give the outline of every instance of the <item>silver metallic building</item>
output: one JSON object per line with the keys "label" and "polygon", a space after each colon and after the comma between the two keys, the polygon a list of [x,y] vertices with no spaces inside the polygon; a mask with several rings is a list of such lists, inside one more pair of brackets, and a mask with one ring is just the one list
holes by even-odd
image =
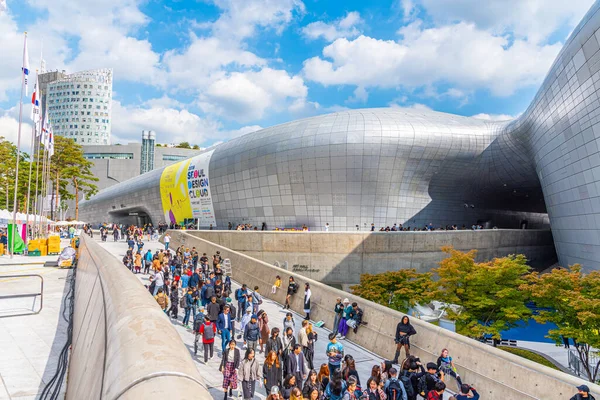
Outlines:
{"label": "silver metallic building", "polygon": [[[580,262],[587,270],[600,268],[600,102],[598,98],[600,87],[600,5],[597,1],[574,31],[562,50],[532,103],[519,119],[508,122],[491,122],[435,112],[400,109],[372,109],[347,111],[291,122],[249,134],[215,147],[209,167],[217,227],[226,228],[228,222],[259,225],[297,227],[303,224],[319,231],[328,222],[332,230],[366,230],[372,222],[378,227],[396,223],[419,228],[431,222],[435,225],[479,223],[502,228],[528,227],[535,228],[551,227],[560,263],[564,265]],[[156,170],[107,189],[81,205],[81,219],[98,222],[126,217],[128,212],[147,215],[154,223],[164,220],[159,187],[161,170]]]}

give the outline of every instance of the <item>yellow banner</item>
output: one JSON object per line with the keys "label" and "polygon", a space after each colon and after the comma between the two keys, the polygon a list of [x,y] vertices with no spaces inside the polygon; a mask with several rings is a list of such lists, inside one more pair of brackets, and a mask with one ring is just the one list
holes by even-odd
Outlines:
{"label": "yellow banner", "polygon": [[168,223],[183,223],[186,218],[193,218],[192,209],[187,184],[187,174],[189,165],[191,160],[188,159],[167,167],[163,170],[160,181],[160,188],[162,204],[165,220]]}

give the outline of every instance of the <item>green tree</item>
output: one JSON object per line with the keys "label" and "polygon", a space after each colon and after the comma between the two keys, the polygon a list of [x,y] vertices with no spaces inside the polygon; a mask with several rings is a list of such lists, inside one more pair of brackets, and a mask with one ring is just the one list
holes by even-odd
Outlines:
{"label": "green tree", "polygon": [[176,146],[175,147],[179,148],[190,149],[191,147],[189,143],[190,142],[182,142],[180,143]]}
{"label": "green tree", "polygon": [[413,306],[418,303],[425,303],[431,300],[431,290],[433,286],[432,277],[431,273],[417,273],[415,269],[403,269],[396,271],[390,271],[378,274],[362,274],[360,278],[360,284],[351,287],[352,293],[363,298],[405,313]]}
{"label": "green tree", "polygon": [[521,289],[529,294],[537,306],[547,308],[534,316],[535,320],[541,323],[552,322],[558,327],[549,331],[548,336],[558,344],[562,344],[562,337],[572,338],[579,345],[575,346],[589,380],[594,383],[599,378],[600,360],[598,352],[592,349],[600,349],[600,271],[594,271],[586,275],[582,273],[580,265],[576,264],[568,269],[560,268],[552,270],[552,272],[541,275],[535,272],[528,275],[526,284],[521,285]]}
{"label": "green tree", "polygon": [[200,149],[199,145],[195,144],[193,147],[194,150],[199,150]]}
{"label": "green tree", "polygon": [[[98,180],[91,173],[90,169],[92,165],[90,161],[85,159],[82,146],[78,144],[71,139],[60,136],[55,136],[54,153],[51,159],[50,168],[54,194],[58,193],[62,200],[76,199],[76,220],[78,212],[79,190],[81,189],[86,196],[93,194],[97,191],[97,187],[92,183]],[[75,194],[70,191],[69,184],[73,184],[75,190]],[[54,218],[53,212],[54,206],[51,206],[51,219]],[[52,197],[54,202],[55,196]]]}
{"label": "green tree", "polygon": [[525,255],[512,255],[494,259],[488,262],[479,263],[475,262],[476,250],[464,253],[447,246],[441,249],[450,256],[440,262],[440,266],[432,271],[438,276],[437,289],[433,294],[434,298],[440,301],[460,306],[456,309],[449,307],[446,310],[448,317],[456,322],[456,329],[458,333],[475,338],[490,336],[496,339],[500,339],[500,332],[515,326],[517,321],[528,320],[532,313],[526,306],[527,294],[518,288],[526,282],[526,275],[530,269],[527,265]]}
{"label": "green tree", "polygon": [[[5,208],[12,209],[14,197],[14,183],[17,152],[17,146],[0,135],[0,200],[0,205]],[[29,183],[30,155],[21,151],[19,165],[19,186],[17,189],[17,207],[18,211],[25,212],[27,194]],[[32,166],[32,183],[35,179],[35,162]],[[34,186],[31,189],[31,199],[35,198],[36,195]]]}

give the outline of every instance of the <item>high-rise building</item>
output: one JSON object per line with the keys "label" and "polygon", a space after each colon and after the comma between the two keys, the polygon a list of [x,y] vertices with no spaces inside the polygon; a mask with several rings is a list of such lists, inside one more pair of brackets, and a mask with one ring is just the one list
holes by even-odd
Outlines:
{"label": "high-rise building", "polygon": [[142,131],[142,141],[141,156],[140,173],[143,174],[150,171],[154,169],[154,156],[155,140],[156,136],[154,131]]}
{"label": "high-rise building", "polygon": [[41,75],[42,85],[42,108],[44,112],[47,107],[50,120],[56,135],[67,137],[82,145],[105,145],[110,144],[111,126],[112,86],[112,69],[97,69],[70,74],[51,72]]}

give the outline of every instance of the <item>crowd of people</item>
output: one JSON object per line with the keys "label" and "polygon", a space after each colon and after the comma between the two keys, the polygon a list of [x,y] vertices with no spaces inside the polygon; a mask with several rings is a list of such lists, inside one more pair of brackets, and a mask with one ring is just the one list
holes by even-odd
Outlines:
{"label": "crowd of people", "polygon": [[[189,248],[181,246],[173,250],[169,248],[170,240],[166,240],[164,249],[143,252],[144,229],[129,226],[124,234],[128,247],[123,263],[134,273],[150,274],[148,289],[161,309],[177,324],[183,311],[181,324],[195,334],[194,347],[196,355],[200,350],[205,364],[216,356],[220,358],[219,370],[223,377],[222,387],[224,400],[233,397],[233,391],[245,400],[253,399],[258,386],[263,387],[268,400],[418,400],[442,400],[448,384],[455,384],[455,394],[449,399],[464,400],[478,400],[480,395],[474,387],[462,381],[448,349],[441,349],[437,361],[424,363],[410,352],[410,340],[417,332],[406,315],[397,323],[395,341],[396,349],[395,358],[372,366],[370,376],[360,376],[353,355],[346,352],[343,342],[350,329],[356,333],[363,322],[363,312],[356,302],[338,298],[332,306],[335,316],[332,332],[328,336],[325,356],[327,362],[315,364],[315,343],[320,339],[310,317],[312,292],[309,283],[304,284],[303,310],[306,314],[299,329],[289,306],[301,288],[293,277],[289,277],[283,307],[285,313],[280,330],[272,321],[274,317],[264,310],[261,289],[256,286],[251,289],[245,284],[233,291],[230,276],[224,275],[222,265],[224,260],[218,250],[210,259],[206,253],[200,254],[195,247]],[[587,399],[589,389],[582,385],[574,400]],[[281,277],[277,276],[270,293],[283,289]],[[257,359],[257,354],[264,354],[262,366]],[[220,351],[215,351],[215,345],[220,341]]]}
{"label": "crowd of people", "polygon": [[[315,365],[315,343],[320,339],[310,319],[312,291],[309,284],[304,285],[303,307],[305,316],[298,329],[293,313],[289,310],[292,299],[301,290],[292,276],[288,278],[282,330],[273,324],[272,317],[263,308],[263,298],[259,287],[250,288],[245,284],[233,291],[230,277],[224,276],[221,266],[223,260],[218,251],[210,259],[205,253],[200,255],[196,249],[181,246],[172,252],[169,248],[150,255],[151,283],[148,288],[155,297],[160,308],[174,320],[178,320],[180,307],[184,313],[181,323],[195,334],[195,353],[201,352],[204,364],[216,356],[221,358],[219,369],[223,376],[222,388],[225,400],[233,396],[233,390],[240,398],[253,399],[258,386],[263,387],[269,400],[323,400],[416,400],[419,395],[428,400],[442,399],[449,375],[456,380],[459,393],[457,399],[479,399],[476,389],[462,383],[447,349],[441,351],[438,360],[423,366],[418,358],[410,355],[410,337],[417,333],[406,316],[398,325],[396,359],[373,366],[370,377],[360,377],[353,356],[345,352],[343,342],[349,330],[358,331],[362,321],[362,311],[358,305],[340,297],[332,307],[336,315],[334,331],[329,335],[325,356],[328,362]],[[281,278],[277,277],[270,291],[282,290]],[[265,359],[261,366],[256,354],[264,354]],[[398,357],[402,348],[406,356],[402,361]],[[215,351],[215,345],[220,341],[220,351]],[[134,269],[140,264],[134,261]]]}

